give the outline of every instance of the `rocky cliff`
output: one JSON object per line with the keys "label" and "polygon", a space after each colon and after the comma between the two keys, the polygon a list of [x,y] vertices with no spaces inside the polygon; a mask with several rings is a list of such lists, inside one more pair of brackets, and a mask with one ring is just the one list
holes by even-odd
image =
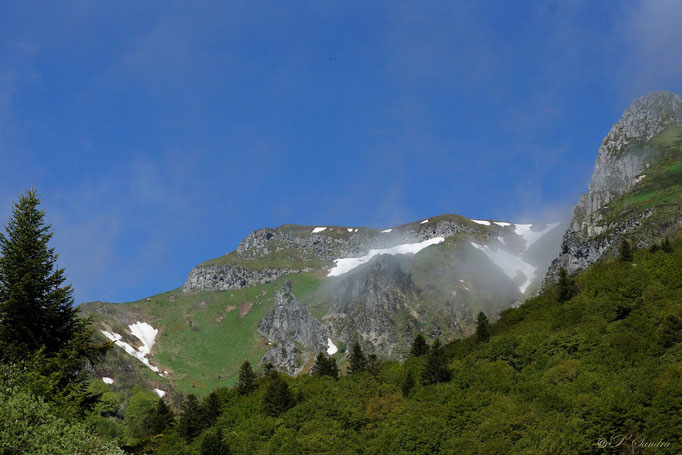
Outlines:
{"label": "rocky cliff", "polygon": [[269,340],[273,345],[263,358],[262,362],[270,362],[278,369],[293,374],[297,374],[315,354],[328,350],[327,337],[323,328],[319,321],[314,318],[306,306],[298,301],[293,292],[290,281],[286,281],[281,291],[277,292],[275,299],[275,307],[260,321],[257,331]]}
{"label": "rocky cliff", "polygon": [[[592,179],[586,192],[574,208],[570,225],[563,238],[560,256],[552,262],[545,279],[545,284],[553,281],[562,267],[571,272],[582,270],[601,258],[614,252],[623,237],[640,229],[657,209],[655,202],[635,213],[625,211],[627,204],[622,204],[623,197],[643,185],[650,166],[657,164],[662,152],[677,154],[673,146],[654,140],[669,129],[682,125],[682,101],[678,95],[664,91],[657,91],[635,100],[616,124],[612,127],[600,146]],[[637,239],[640,246],[648,242],[647,235]],[[649,233],[654,236],[661,235],[661,230],[654,229]]]}

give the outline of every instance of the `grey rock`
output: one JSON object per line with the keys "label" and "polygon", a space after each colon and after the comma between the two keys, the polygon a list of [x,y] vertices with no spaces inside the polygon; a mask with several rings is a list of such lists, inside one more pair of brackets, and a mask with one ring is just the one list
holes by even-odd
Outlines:
{"label": "grey rock", "polygon": [[613,254],[622,234],[634,231],[652,213],[648,210],[636,217],[618,221],[614,224],[608,226],[603,223],[602,212],[609,202],[629,191],[636,185],[638,177],[645,172],[649,149],[642,144],[663,131],[668,125],[682,125],[682,100],[678,95],[665,91],[657,91],[635,100],[625,112],[620,120],[612,127],[600,146],[593,175],[586,194],[582,195],[574,208],[570,225],[563,238],[560,256],[552,262],[543,283],[543,287],[555,280],[561,267],[572,273],[582,270],[606,255]]}
{"label": "grey rock", "polygon": [[217,291],[236,290],[251,286],[268,283],[273,281],[282,276],[298,273],[311,271],[311,267],[305,267],[300,269],[286,268],[278,268],[270,267],[262,269],[252,269],[228,265],[200,265],[191,270],[183,287],[183,293],[201,290]]}
{"label": "grey rock", "polygon": [[275,299],[275,307],[260,321],[257,331],[275,345],[263,357],[262,362],[272,362],[276,368],[286,371],[290,374],[295,374],[299,372],[310,357],[327,349],[327,338],[324,328],[312,315],[306,306],[298,301],[292,290],[291,284],[288,280],[284,285],[282,290],[277,293]]}

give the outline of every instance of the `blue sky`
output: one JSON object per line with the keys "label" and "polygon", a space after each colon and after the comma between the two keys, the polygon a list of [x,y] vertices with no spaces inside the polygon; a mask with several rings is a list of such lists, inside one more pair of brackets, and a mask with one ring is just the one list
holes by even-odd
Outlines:
{"label": "blue sky", "polygon": [[233,250],[251,230],[285,223],[385,227],[443,213],[517,221],[552,219],[566,215],[587,185],[600,141],[634,98],[659,88],[682,93],[681,1],[649,0],[638,2],[421,2],[280,2],[86,2],[3,2],[0,6],[0,216],[4,225],[17,194],[33,183],[40,192],[55,233],[54,244],[76,290],[77,301],[136,299],[180,286],[193,265]]}

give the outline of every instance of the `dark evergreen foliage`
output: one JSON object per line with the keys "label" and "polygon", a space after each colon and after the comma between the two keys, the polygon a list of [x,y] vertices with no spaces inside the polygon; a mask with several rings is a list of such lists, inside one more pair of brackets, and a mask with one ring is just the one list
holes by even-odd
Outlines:
{"label": "dark evergreen foliage", "polygon": [[338,379],[339,371],[338,366],[335,359],[331,356],[327,355],[326,353],[320,352],[317,356],[311,372],[313,376],[329,376],[335,379]]}
{"label": "dark evergreen foliage", "polygon": [[429,351],[429,346],[425,338],[422,334],[418,334],[413,341],[411,347],[410,352],[410,356],[415,357],[419,357],[428,353]]}
{"label": "dark evergreen foliage", "polygon": [[223,440],[222,432],[218,429],[206,432],[201,443],[200,450],[200,455],[230,455],[230,450]]}
{"label": "dark evergreen foliage", "polygon": [[372,376],[377,377],[381,366],[381,363],[377,355],[372,353],[367,356],[366,371],[370,373]]}
{"label": "dark evergreen foliage", "polygon": [[649,252],[652,253],[656,253],[660,248],[660,247],[657,242],[654,241],[651,245],[649,249]]}
{"label": "dark evergreen foliage", "polygon": [[202,415],[197,398],[194,394],[189,394],[183,402],[180,408],[180,417],[177,428],[179,435],[189,442],[193,441],[202,431]]}
{"label": "dark evergreen foliage", "polygon": [[559,271],[559,279],[557,283],[557,299],[559,303],[564,303],[571,299],[577,292],[576,286],[572,279],[569,277],[567,271],[562,267]]}
{"label": "dark evergreen foliage", "polygon": [[427,385],[446,382],[450,381],[451,377],[451,372],[448,366],[448,360],[440,341],[438,338],[436,338],[426,359],[426,363],[422,371],[421,378],[422,384]]}
{"label": "dark evergreen foliage", "polygon": [[57,255],[49,243],[53,235],[51,227],[44,222],[45,212],[39,209],[40,200],[36,191],[32,189],[23,193],[15,204],[9,222],[5,227],[7,236],[0,233],[0,322],[0,360],[24,358],[42,348],[46,354],[56,353],[63,349],[85,328],[78,316],[78,309],[73,307],[73,291],[70,285],[65,285],[65,270],[56,266]]}
{"label": "dark evergreen foliage", "polygon": [[668,237],[665,237],[663,240],[661,247],[662,251],[663,251],[666,253],[671,253],[673,252],[673,248]]}
{"label": "dark evergreen foliage", "polygon": [[240,373],[236,385],[237,390],[240,394],[245,395],[253,391],[255,387],[256,375],[251,366],[250,361],[245,361],[240,368]]}
{"label": "dark evergreen foliage", "polygon": [[221,405],[220,401],[216,392],[214,391],[205,397],[202,402],[200,408],[201,418],[202,424],[202,428],[208,428],[212,426],[217,420],[221,413]]}
{"label": "dark evergreen foliage", "polygon": [[682,342],[682,318],[674,315],[667,315],[658,330],[659,344],[665,348],[670,348],[678,343]]}
{"label": "dark evergreen foliage", "polygon": [[633,258],[633,254],[631,246],[627,239],[623,239],[619,248],[619,260],[622,262],[632,262]]}
{"label": "dark evergreen foliage", "polygon": [[479,342],[486,342],[490,339],[489,326],[489,320],[485,314],[481,311],[477,316],[476,325],[476,337]]}
{"label": "dark evergreen foliage", "polygon": [[162,434],[169,428],[175,425],[175,416],[173,412],[163,399],[159,398],[156,406],[145,422],[148,428],[148,434],[155,435]]}
{"label": "dark evergreen foliage", "polygon": [[290,389],[288,384],[284,378],[279,374],[275,372],[270,375],[264,396],[263,398],[262,407],[264,413],[271,416],[276,417],[293,406],[295,402],[293,394]]}
{"label": "dark evergreen foliage", "polygon": [[407,397],[416,383],[414,376],[410,370],[408,370],[404,378],[401,382],[401,390],[404,397]]}
{"label": "dark evergreen foliage", "polygon": [[357,341],[352,344],[351,352],[349,358],[349,367],[348,372],[351,374],[362,372],[367,370],[367,359],[359,343]]}

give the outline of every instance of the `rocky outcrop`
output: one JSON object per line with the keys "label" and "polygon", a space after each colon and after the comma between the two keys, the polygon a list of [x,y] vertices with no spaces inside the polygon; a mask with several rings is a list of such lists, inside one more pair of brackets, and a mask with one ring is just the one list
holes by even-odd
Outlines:
{"label": "rocky outcrop", "polygon": [[306,267],[301,269],[285,268],[272,268],[254,269],[239,267],[232,265],[200,265],[191,270],[183,287],[183,293],[200,290],[221,291],[242,289],[242,288],[271,282],[282,276],[298,273],[311,271],[311,267]]}
{"label": "rocky outcrop", "polygon": [[312,356],[327,349],[327,337],[321,324],[312,315],[306,306],[298,301],[292,291],[291,283],[287,281],[282,290],[277,293],[275,299],[275,307],[260,321],[257,331],[275,345],[263,356],[262,363],[271,362],[278,370],[282,370],[292,374],[298,373]]}
{"label": "rocky outcrop", "polygon": [[369,268],[349,275],[339,283],[334,292],[329,312],[323,319],[337,339],[348,344],[358,341],[364,348],[386,357],[393,358],[401,358],[400,348],[405,346],[405,340],[412,340],[413,336],[421,331],[420,316],[418,312],[419,298],[419,291],[414,284],[410,275],[402,271],[399,261],[393,256],[383,255],[374,259]]}
{"label": "rocky outcrop", "polygon": [[557,278],[559,269],[563,267],[570,273],[582,270],[606,255],[610,254],[617,249],[622,234],[634,231],[641,225],[642,221],[651,215],[651,210],[644,211],[636,216],[618,220],[610,225],[605,224],[603,218],[604,210],[611,201],[629,191],[638,183],[638,179],[648,165],[647,160],[652,149],[646,146],[646,142],[663,131],[668,125],[682,125],[682,101],[678,95],[664,91],[658,91],[636,99],[624,113],[619,122],[614,124],[600,146],[591,183],[586,194],[582,195],[574,208],[570,226],[564,236],[559,257],[553,261],[544,280],[543,287]]}

